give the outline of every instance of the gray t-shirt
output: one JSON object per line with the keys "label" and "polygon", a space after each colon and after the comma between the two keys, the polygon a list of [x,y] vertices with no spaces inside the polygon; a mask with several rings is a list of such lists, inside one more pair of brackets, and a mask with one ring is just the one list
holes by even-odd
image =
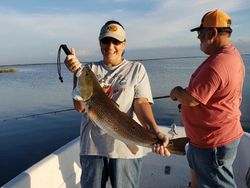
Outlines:
{"label": "gray t-shirt", "polygon": [[[136,98],[148,98],[149,103],[153,103],[152,95],[149,80],[144,66],[139,62],[134,62],[123,60],[121,64],[111,67],[106,66],[103,61],[87,64],[95,74],[100,84],[104,89],[108,96],[114,100],[119,106],[120,110],[126,113],[134,119],[139,123],[138,119],[133,111],[133,100]],[[139,146],[139,150],[136,155],[132,154],[131,152],[123,142],[108,135],[106,132],[95,125],[89,120],[86,113],[83,113],[81,125],[80,138],[80,155],[94,155],[103,156],[111,158],[124,158],[122,159],[139,158],[145,155],[144,154],[143,147]]]}

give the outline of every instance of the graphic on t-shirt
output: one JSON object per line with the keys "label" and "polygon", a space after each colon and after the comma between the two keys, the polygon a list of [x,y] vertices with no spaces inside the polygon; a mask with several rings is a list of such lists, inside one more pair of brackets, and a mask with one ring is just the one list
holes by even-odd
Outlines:
{"label": "graphic on t-shirt", "polygon": [[100,76],[102,75],[97,75],[97,77],[101,86],[102,87],[104,92],[105,92],[111,99],[113,95],[119,92],[121,92],[122,89],[123,91],[123,87],[120,87],[126,85],[127,79],[123,78],[122,75],[120,75],[116,74],[111,77],[107,74],[103,77]]}
{"label": "graphic on t-shirt", "polygon": [[106,93],[108,97],[112,98],[112,91],[111,93],[112,89],[112,86],[104,86],[106,87],[102,87],[104,92],[105,93]]}

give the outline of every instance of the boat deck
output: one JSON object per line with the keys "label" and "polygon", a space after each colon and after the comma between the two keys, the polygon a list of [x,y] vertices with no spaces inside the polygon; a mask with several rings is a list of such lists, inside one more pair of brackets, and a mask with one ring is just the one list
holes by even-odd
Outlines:
{"label": "boat deck", "polygon": [[[79,138],[76,139],[67,144],[22,173],[3,186],[3,188],[75,188],[79,188],[80,175],[81,171],[79,161]],[[183,188],[187,186],[190,179],[188,163],[185,156],[171,155],[171,157],[163,157],[153,153],[148,150],[149,153],[144,157],[143,162],[140,184],[140,188],[153,188],[158,187],[179,188]],[[250,153],[247,148],[250,146],[250,133],[245,133],[241,141],[237,156],[233,166],[235,174],[235,179],[238,187],[243,188],[250,188]],[[175,138],[185,135],[183,128],[179,127],[177,129],[178,135],[175,135]],[[165,132],[171,133],[171,128],[161,127],[161,129]],[[112,187],[109,184],[108,188]]]}

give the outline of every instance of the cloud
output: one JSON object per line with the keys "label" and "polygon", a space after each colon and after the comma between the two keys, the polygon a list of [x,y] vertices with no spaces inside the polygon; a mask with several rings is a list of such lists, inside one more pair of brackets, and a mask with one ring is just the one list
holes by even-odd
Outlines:
{"label": "cloud", "polygon": [[[5,44],[4,49],[5,53],[13,53],[13,49],[16,56],[24,57],[28,57],[31,55],[30,52],[39,59],[43,56],[50,55],[52,50],[56,53],[57,49],[61,43],[66,43],[71,46],[80,49],[81,54],[89,55],[95,53],[90,51],[98,47],[98,41],[97,39],[99,28],[100,27],[95,16],[88,15],[82,14],[73,14],[69,15],[59,14],[28,14],[20,13],[13,11],[7,11],[9,12],[0,13],[0,24],[3,26],[0,31],[1,38],[0,39],[1,44]],[[13,60],[11,56],[8,56],[9,61]],[[96,22],[96,25],[92,24]]]}
{"label": "cloud", "polygon": [[[191,28],[199,25],[201,17],[205,13],[210,10],[219,9],[226,11],[230,13],[249,7],[249,3],[246,1],[237,1],[231,0],[215,1],[214,0],[212,4],[210,0],[196,1],[193,0],[185,1],[167,0],[169,1],[162,0],[158,5],[155,10],[146,14],[142,16],[138,16],[137,19],[133,19],[129,18],[127,25],[129,35],[132,40],[131,46],[138,48],[142,46],[159,46],[161,45],[170,46],[187,45],[195,42],[195,38],[192,33],[188,32]],[[137,31],[137,33],[132,31]]]}
{"label": "cloud", "polygon": [[[108,3],[115,2],[122,5],[114,10],[112,9],[104,9],[101,11],[81,11],[63,12],[63,9],[59,8],[53,12],[45,13],[38,13],[22,12],[11,9],[0,9],[0,22],[1,26],[0,35],[0,43],[5,45],[0,48],[0,50],[4,52],[0,61],[8,62],[18,61],[22,59],[26,61],[52,61],[60,44],[65,43],[79,51],[79,56],[84,60],[91,57],[100,57],[98,38],[99,31],[102,25],[108,20],[112,19],[120,21],[125,27],[127,32],[129,49],[172,47],[197,45],[198,41],[195,34],[189,32],[190,28],[194,27],[200,24],[200,20],[203,14],[208,11],[217,8],[226,11],[230,14],[236,14],[239,19],[241,18],[240,14],[241,10],[248,9],[250,5],[247,0],[224,0],[216,1],[204,0],[200,1],[194,0],[183,1],[179,0],[151,0],[151,7],[143,11],[134,7],[125,7],[134,3],[130,1],[117,0],[113,0]],[[245,41],[239,39],[241,33],[239,32],[233,38],[240,43]],[[245,38],[249,37],[248,33]],[[140,0],[135,2],[143,2]],[[241,27],[238,23],[237,27]],[[243,17],[249,16],[248,14]]]}

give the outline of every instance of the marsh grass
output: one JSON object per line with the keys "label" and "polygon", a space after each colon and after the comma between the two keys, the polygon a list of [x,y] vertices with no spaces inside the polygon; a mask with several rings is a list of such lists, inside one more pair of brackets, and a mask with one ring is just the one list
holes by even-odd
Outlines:
{"label": "marsh grass", "polygon": [[14,68],[9,68],[11,69],[0,69],[0,73],[11,73],[16,72],[18,71]]}

